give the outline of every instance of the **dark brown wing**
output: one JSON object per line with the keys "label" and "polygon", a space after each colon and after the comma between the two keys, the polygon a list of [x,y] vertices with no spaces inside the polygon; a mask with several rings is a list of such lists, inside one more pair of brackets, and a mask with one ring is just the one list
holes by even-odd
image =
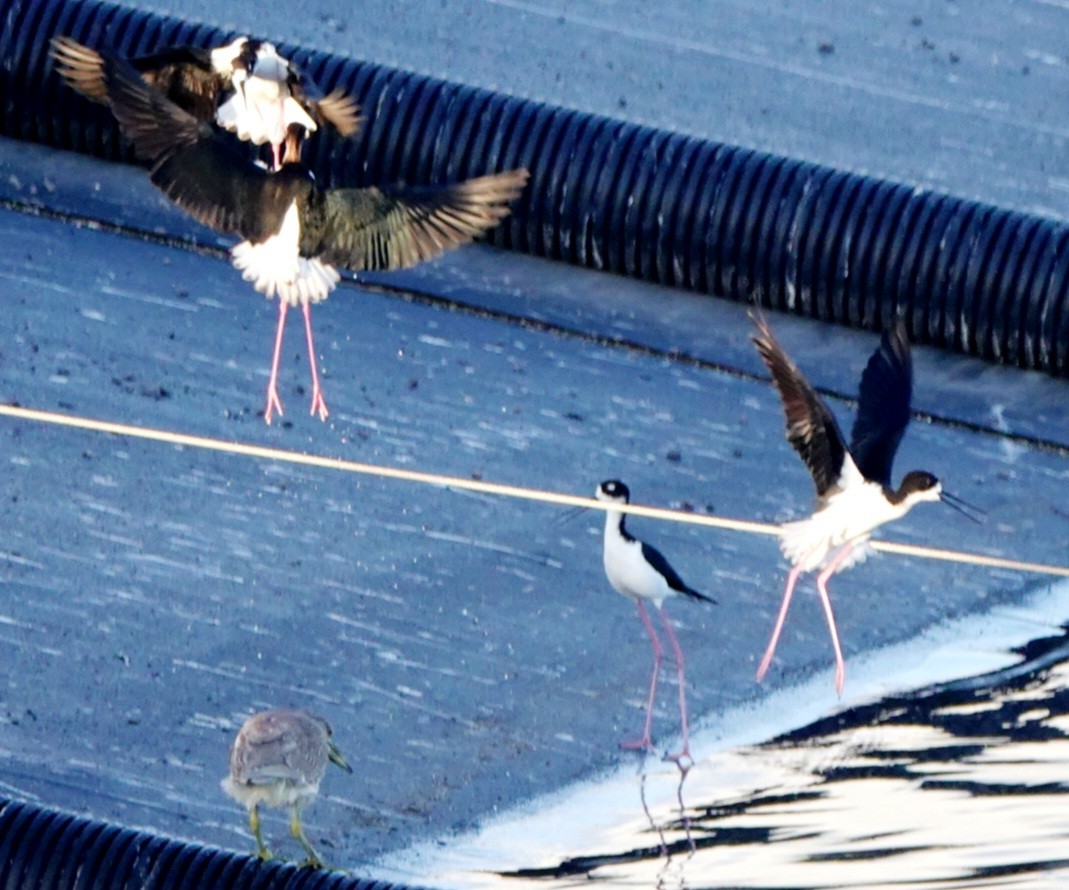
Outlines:
{"label": "dark brown wing", "polygon": [[314,118],[320,123],[326,122],[333,126],[343,137],[352,137],[357,133],[363,121],[359,105],[341,89],[336,89],[321,98],[310,103],[309,107]]}
{"label": "dark brown wing", "polygon": [[785,409],[787,438],[805,462],[814,480],[818,496],[823,497],[835,486],[841,474],[846,455],[845,439],[833,414],[777,342],[761,313],[751,312],[750,317],[759,331],[752,339],[761,357],[771,374]]}
{"label": "dark brown wing", "polygon": [[436,257],[445,251],[469,242],[495,225],[510,213],[508,203],[519,196],[528,178],[527,170],[519,169],[450,185],[415,188],[392,188],[340,189],[317,192],[302,216],[301,253],[356,271],[402,269]]}
{"label": "dark brown wing", "polygon": [[55,69],[69,86],[87,98],[103,103],[107,101],[107,90],[103,70],[103,59],[99,53],[66,36],[57,36],[51,40],[51,55],[55,64]]}
{"label": "dark brown wing", "polygon": [[[212,70],[209,51],[182,45],[131,59],[130,64],[148,82],[184,110],[203,120],[213,120],[219,96],[225,85],[222,78]],[[71,87],[88,98],[100,102],[107,102],[106,85],[102,76],[102,61],[99,53],[67,37],[62,36],[52,39],[52,53],[57,71]]]}
{"label": "dark brown wing", "polygon": [[150,84],[125,60],[89,49],[67,38],[58,38],[53,43],[59,73],[76,88],[101,97],[109,104],[125,137],[133,144],[137,156],[149,166],[152,182],[195,219],[223,233],[234,233],[258,242],[274,230],[307,174],[274,178],[243,155],[211,126],[178,107]]}
{"label": "dark brown wing", "polygon": [[347,138],[356,134],[362,122],[359,105],[339,87],[325,96],[318,87],[292,60],[288,65],[288,74],[287,85],[293,98],[314,118],[319,126],[328,124],[336,129],[340,135]]}
{"label": "dark brown wing", "polygon": [[132,66],[141,73],[142,77],[181,108],[203,121],[212,121],[224,94],[230,91],[230,80],[212,69],[210,51],[190,46],[177,46],[130,59]]}

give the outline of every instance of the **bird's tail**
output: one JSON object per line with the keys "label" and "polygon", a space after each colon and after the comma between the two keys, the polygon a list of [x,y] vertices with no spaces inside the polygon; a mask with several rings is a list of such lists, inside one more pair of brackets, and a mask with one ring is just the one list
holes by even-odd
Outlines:
{"label": "bird's tail", "polygon": [[682,591],[687,597],[712,604],[718,604],[718,601],[714,598],[688,587]]}

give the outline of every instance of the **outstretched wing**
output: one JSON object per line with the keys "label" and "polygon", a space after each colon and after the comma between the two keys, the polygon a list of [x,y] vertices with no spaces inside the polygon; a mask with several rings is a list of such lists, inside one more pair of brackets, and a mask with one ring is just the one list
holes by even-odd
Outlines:
{"label": "outstretched wing", "polygon": [[311,79],[307,77],[297,64],[289,61],[288,84],[291,95],[302,107],[306,108],[319,125],[328,124],[332,126],[344,137],[350,137],[356,134],[362,122],[359,105],[339,87],[325,95]]}
{"label": "outstretched wing", "polygon": [[517,198],[528,178],[527,170],[519,169],[450,185],[413,188],[379,188],[327,190],[315,193],[302,218],[301,253],[354,271],[388,270],[405,268],[438,256],[447,250],[469,242],[495,225],[510,213],[509,202]]}
{"label": "outstretched wing", "polygon": [[776,340],[763,316],[753,311],[750,316],[758,332],[752,339],[761,357],[771,374],[785,409],[787,438],[806,464],[814,480],[818,496],[824,497],[838,482],[847,456],[844,437],[834,416],[824,401],[813,389]]}
{"label": "outstretched wing", "polygon": [[259,242],[278,222],[264,212],[264,198],[271,176],[238,151],[208,123],[183,110],[145,80],[129,62],[107,53],[97,52],[63,36],[53,40],[53,53],[59,74],[78,91],[108,103],[124,135],[133,145],[137,156],[149,166],[153,183],[196,220],[223,233],[234,233]]}
{"label": "outstretched wing", "polygon": [[909,423],[912,386],[912,365],[910,345],[906,333],[904,321],[900,317],[892,329],[884,332],[880,345],[870,359],[861,377],[858,412],[852,431],[850,450],[856,465],[866,479],[890,486],[893,460],[902,437]]}

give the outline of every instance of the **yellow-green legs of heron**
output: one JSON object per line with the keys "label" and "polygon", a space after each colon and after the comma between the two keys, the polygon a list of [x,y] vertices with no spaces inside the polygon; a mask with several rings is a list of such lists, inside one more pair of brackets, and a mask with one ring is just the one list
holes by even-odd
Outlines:
{"label": "yellow-green legs of heron", "polygon": [[258,808],[258,804],[252,806],[249,810],[249,825],[257,843],[259,857],[263,860],[267,861],[274,857],[266,845],[263,838]]}
{"label": "yellow-green legs of heron", "polygon": [[326,863],[320,858],[304,832],[300,819],[300,801],[295,801],[291,810],[290,829],[291,833],[299,842],[307,854],[307,858],[301,863],[301,867],[316,868],[327,868]]}

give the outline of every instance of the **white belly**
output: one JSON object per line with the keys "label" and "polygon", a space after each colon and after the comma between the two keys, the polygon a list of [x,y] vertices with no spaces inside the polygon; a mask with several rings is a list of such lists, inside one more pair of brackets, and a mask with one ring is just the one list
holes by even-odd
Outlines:
{"label": "white belly", "polygon": [[288,210],[278,233],[258,245],[246,240],[231,249],[232,264],[242,272],[243,278],[253,284],[256,290],[269,298],[277,296],[292,306],[319,302],[326,299],[340,281],[340,275],[334,267],[313,258],[299,256],[300,225],[297,208],[295,203]]}
{"label": "white belly", "polygon": [[851,543],[858,546],[840,565],[837,570],[843,570],[865,559],[869,551],[864,545],[876,527],[904,515],[905,509],[887,501],[881,486],[867,481],[855,485],[835,495],[820,509],[807,519],[783,524],[780,528],[780,542],[782,551],[792,565],[800,565],[803,571],[813,571],[825,565],[840,548]]}
{"label": "white belly", "polygon": [[635,599],[650,600],[660,607],[666,597],[674,593],[661,575],[652,569],[642,556],[641,545],[638,541],[625,541],[618,536],[605,535],[604,564],[607,577],[615,590],[625,596]]}

